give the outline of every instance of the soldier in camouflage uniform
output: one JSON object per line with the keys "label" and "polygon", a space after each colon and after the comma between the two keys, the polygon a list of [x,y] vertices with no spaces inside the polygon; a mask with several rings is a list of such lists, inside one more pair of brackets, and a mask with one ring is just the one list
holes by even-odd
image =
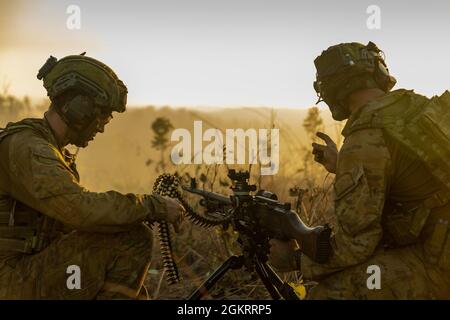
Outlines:
{"label": "soldier in camouflage uniform", "polygon": [[[328,171],[336,174],[334,185],[335,196],[334,211],[336,222],[333,226],[332,248],[334,253],[326,264],[318,264],[294,249],[292,244],[274,241],[272,251],[272,263],[282,271],[300,269],[306,279],[316,280],[320,283],[311,289],[308,295],[308,299],[450,299],[450,238],[449,234],[450,206],[450,168],[448,162],[450,158],[450,94],[447,90],[442,96],[430,99],[407,90],[390,91],[396,80],[391,77],[376,45],[370,42],[367,46],[357,43],[346,43],[330,47],[315,60],[317,79],[314,86],[321,99],[327,103],[335,120],[348,119],[342,133],[345,139],[339,154],[333,141],[323,133],[317,135],[326,141],[326,145],[312,144],[316,161],[324,165]],[[371,287],[372,281],[373,265],[378,266],[380,271],[380,289]]]}
{"label": "soldier in camouflage uniform", "polygon": [[[88,191],[80,185],[74,157],[64,147],[68,144],[84,147],[100,132],[112,117],[112,111],[125,112],[127,89],[110,68],[95,59],[80,55],[65,57],[59,61],[51,57],[39,72],[38,78],[43,80],[51,101],[51,106],[43,119],[28,119],[9,124],[0,133],[0,299],[80,299],[141,298],[144,293],[141,289],[150,262],[152,246],[152,234],[147,223],[164,220],[173,224],[177,229],[182,217],[182,207],[174,200],[153,195],[122,194],[114,191],[100,193]],[[81,287],[70,290],[67,284],[69,266],[79,266]]]}

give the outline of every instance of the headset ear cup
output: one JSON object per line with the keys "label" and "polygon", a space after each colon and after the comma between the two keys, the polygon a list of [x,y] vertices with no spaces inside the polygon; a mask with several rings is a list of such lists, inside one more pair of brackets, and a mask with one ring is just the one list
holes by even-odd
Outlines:
{"label": "headset ear cup", "polygon": [[67,103],[63,106],[62,111],[65,117],[70,125],[82,125],[88,119],[92,118],[94,111],[95,106],[93,101],[90,97],[83,95],[77,95]]}
{"label": "headset ear cup", "polygon": [[389,72],[385,64],[380,61],[378,61],[374,71],[374,76],[375,80],[380,87],[380,88],[386,92],[387,92],[392,89],[392,87],[396,84],[396,80],[394,77],[390,76]]}

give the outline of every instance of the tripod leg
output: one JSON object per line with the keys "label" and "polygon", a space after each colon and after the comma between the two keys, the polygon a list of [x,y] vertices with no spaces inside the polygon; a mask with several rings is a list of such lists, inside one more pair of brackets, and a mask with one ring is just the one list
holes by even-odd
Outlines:
{"label": "tripod leg", "polygon": [[269,277],[269,276],[263,265],[259,260],[260,259],[256,259],[255,264],[255,269],[261,280],[265,286],[271,296],[273,300],[278,300],[281,298],[280,294],[274,285]]}
{"label": "tripod leg", "polygon": [[188,300],[198,300],[207,295],[208,291],[220,280],[229,269],[240,269],[243,265],[243,256],[232,256],[226,260],[209,278],[202,283],[200,287],[195,290],[189,297]]}
{"label": "tripod leg", "polygon": [[284,282],[272,268],[271,266],[264,262],[260,264],[262,265],[262,267],[265,271],[268,276],[270,283],[277,288],[278,291],[284,299],[289,300],[299,300],[299,296],[296,294],[294,290],[288,283]]}

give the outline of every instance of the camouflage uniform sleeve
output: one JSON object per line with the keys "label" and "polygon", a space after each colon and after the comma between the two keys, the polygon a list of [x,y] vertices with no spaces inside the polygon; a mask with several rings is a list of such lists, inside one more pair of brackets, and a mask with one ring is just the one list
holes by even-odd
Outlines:
{"label": "camouflage uniform sleeve", "polygon": [[302,256],[301,267],[306,278],[316,279],[349,266],[364,262],[373,254],[382,237],[381,221],[386,192],[391,169],[391,159],[385,143],[382,131],[378,129],[364,129],[355,132],[348,136],[339,154],[336,177],[334,183],[336,224],[334,228],[334,236],[332,240],[333,255],[327,264],[316,264],[306,256]]}
{"label": "camouflage uniform sleeve", "polygon": [[17,199],[36,210],[72,227],[82,229],[131,225],[146,220],[154,220],[164,217],[167,212],[163,199],[158,196],[127,194],[123,194],[114,191],[102,192],[92,192],[82,187],[78,182],[75,176],[65,162],[60,152],[53,146],[43,139],[33,136],[25,140],[18,134],[11,139],[9,158],[12,184],[11,188],[13,197]]}

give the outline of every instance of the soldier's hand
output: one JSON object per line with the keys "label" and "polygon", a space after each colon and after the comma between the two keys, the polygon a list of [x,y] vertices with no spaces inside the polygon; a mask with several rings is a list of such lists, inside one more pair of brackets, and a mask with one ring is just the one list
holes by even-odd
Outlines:
{"label": "soldier's hand", "polygon": [[323,165],[328,172],[332,173],[336,173],[337,160],[338,156],[338,150],[336,145],[334,141],[326,134],[318,131],[315,135],[324,141],[326,145],[316,144],[318,143],[312,143],[313,150],[312,151],[315,161]]}
{"label": "soldier's hand", "polygon": [[163,198],[165,202],[167,209],[167,216],[164,220],[173,225],[175,231],[178,233],[180,229],[180,226],[184,218],[185,214],[185,210],[184,208],[179,201],[173,198],[168,197],[164,196]]}

